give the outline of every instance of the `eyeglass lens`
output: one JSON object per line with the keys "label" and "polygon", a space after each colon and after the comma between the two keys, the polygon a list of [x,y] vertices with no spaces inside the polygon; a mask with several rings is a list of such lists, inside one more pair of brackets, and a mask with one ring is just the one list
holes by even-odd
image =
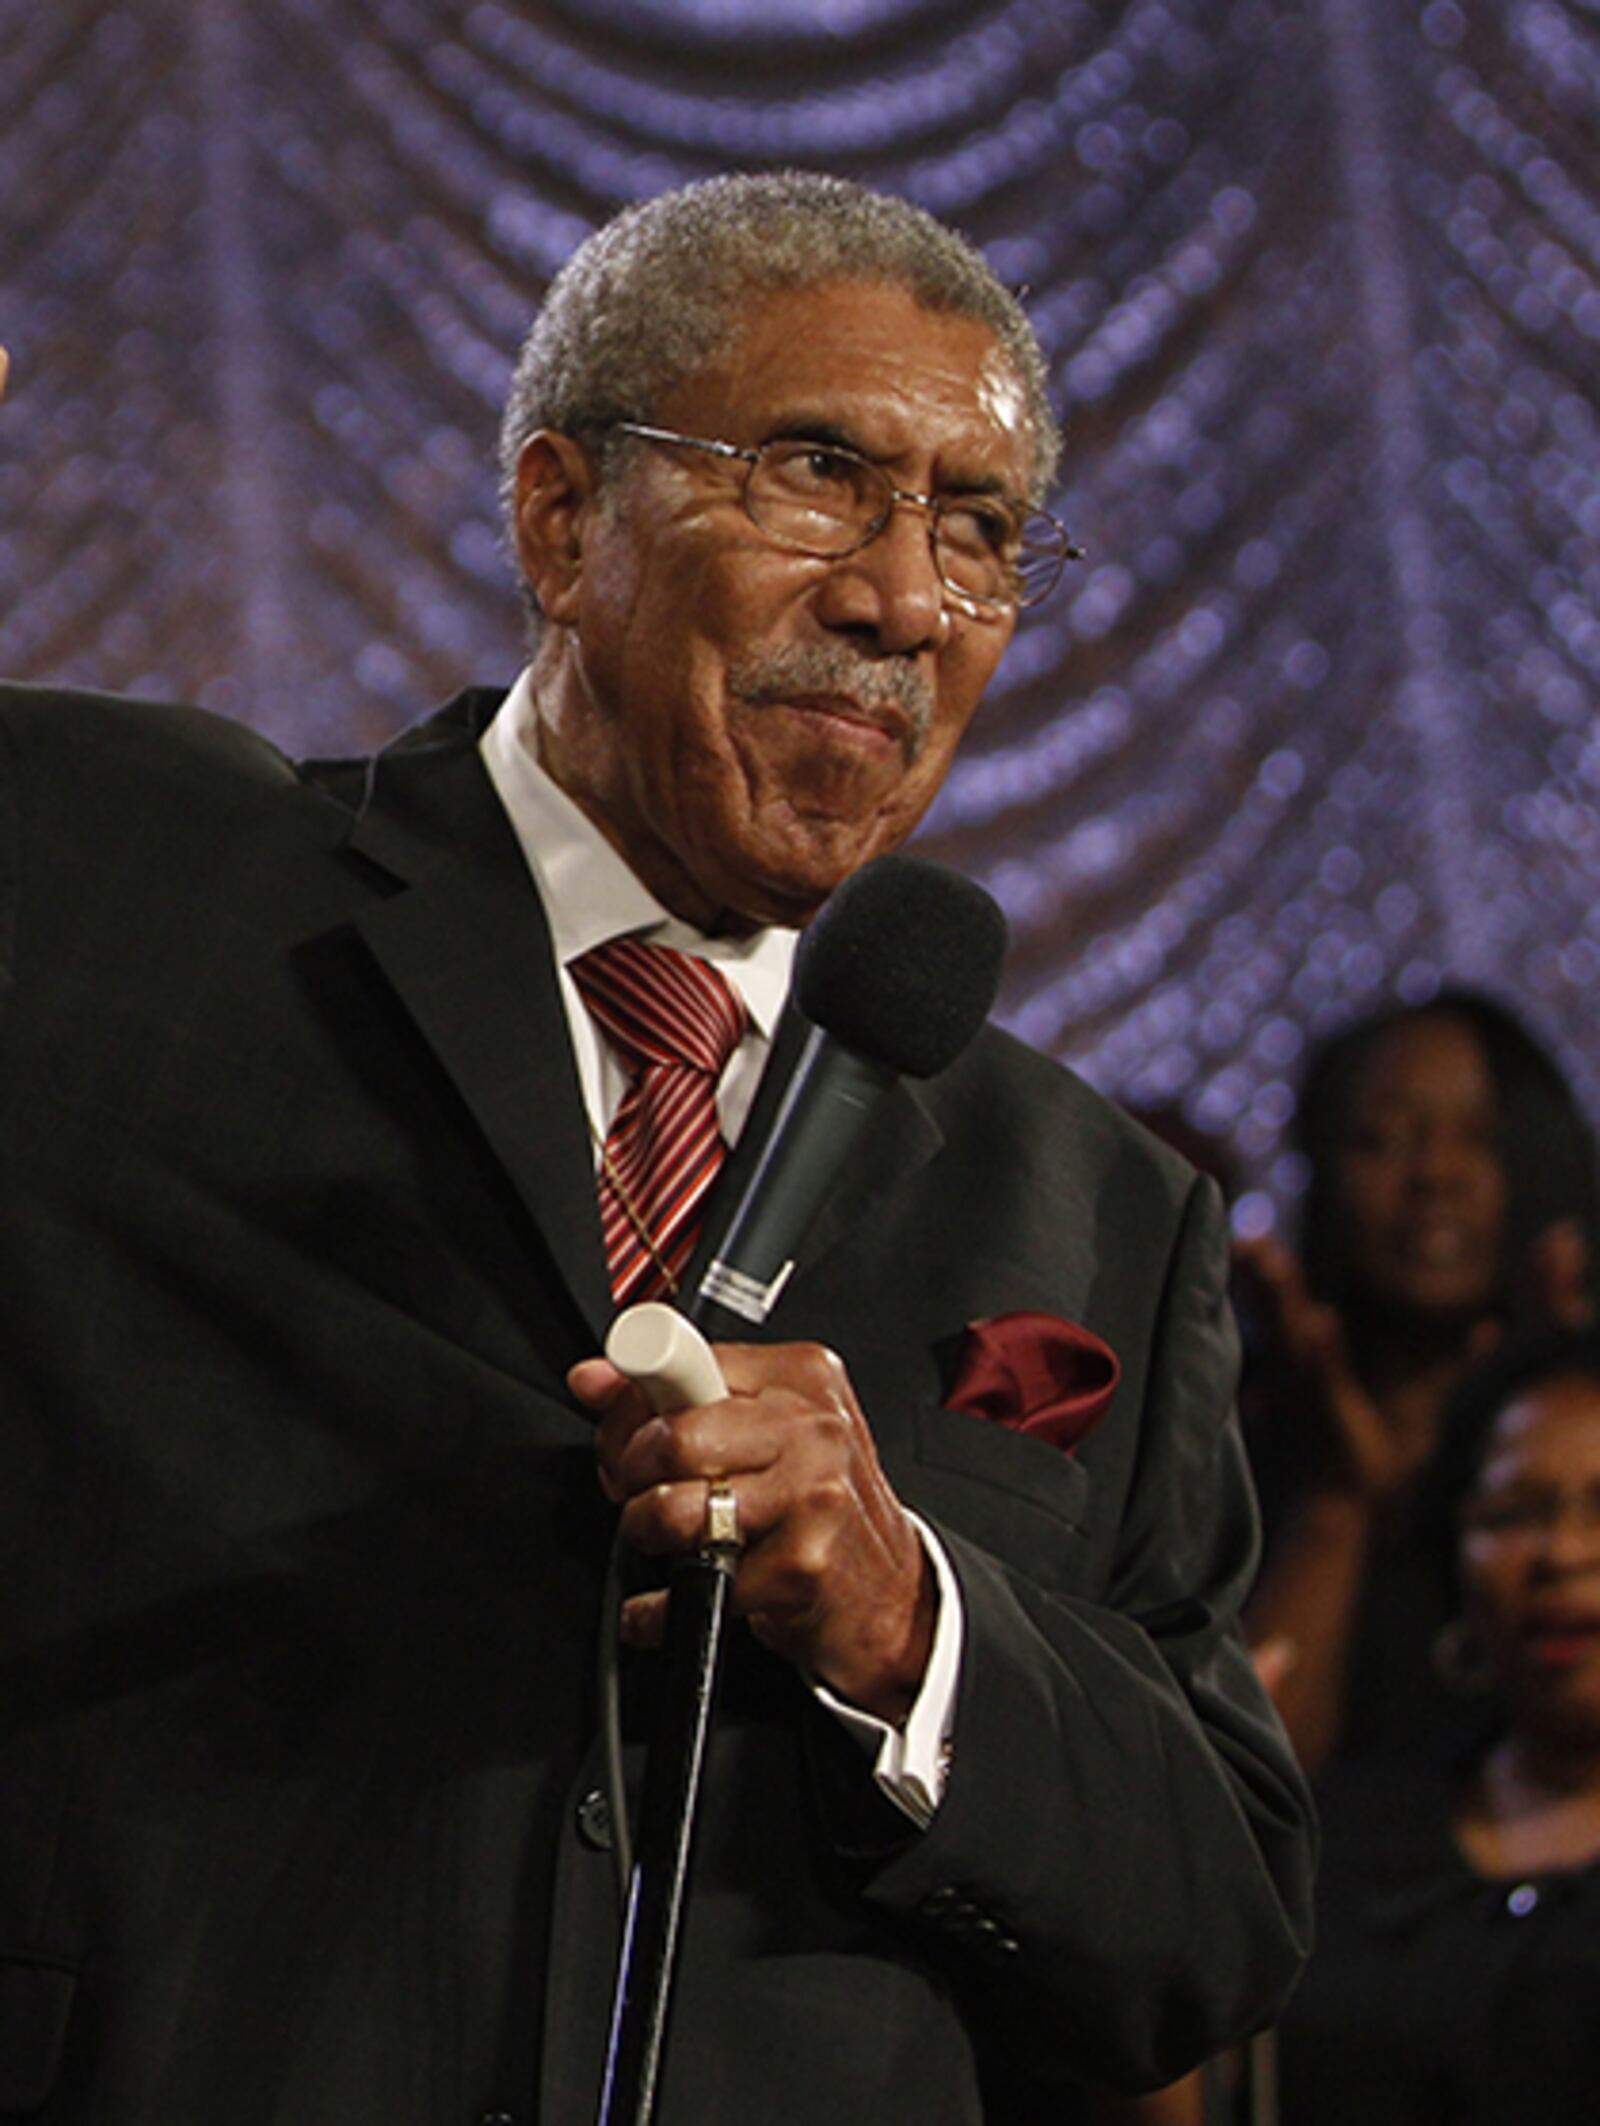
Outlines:
{"label": "eyeglass lens", "polygon": [[[751,465],[745,503],[753,520],[772,535],[819,554],[846,553],[865,543],[887,518],[895,502],[895,487],[883,469],[849,452],[797,439],[765,445]],[[1030,603],[1048,590],[1059,575],[1065,557],[1053,526],[1038,520],[1056,542],[1051,547],[1029,543],[1029,527],[1001,503],[982,497],[941,499],[932,506],[933,545],[941,579],[955,592],[989,603]]]}

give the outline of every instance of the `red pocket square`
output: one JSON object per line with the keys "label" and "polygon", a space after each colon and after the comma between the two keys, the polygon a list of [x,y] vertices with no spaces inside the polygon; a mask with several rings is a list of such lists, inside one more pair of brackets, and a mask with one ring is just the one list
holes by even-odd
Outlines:
{"label": "red pocket square", "polygon": [[1104,1416],[1120,1378],[1120,1363],[1109,1345],[1083,1328],[1060,1317],[1040,1312],[1012,1312],[970,1324],[966,1329],[945,1407],[1028,1434],[1070,1453]]}

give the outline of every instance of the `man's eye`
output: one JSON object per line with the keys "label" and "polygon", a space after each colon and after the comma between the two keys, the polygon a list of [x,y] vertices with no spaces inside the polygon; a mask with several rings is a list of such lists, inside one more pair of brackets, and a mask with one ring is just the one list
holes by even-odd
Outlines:
{"label": "man's eye", "polygon": [[797,451],[787,459],[785,468],[791,478],[821,488],[841,488],[854,486],[859,475],[858,462],[848,455],[822,445],[811,445]]}
{"label": "man's eye", "polygon": [[961,550],[1013,558],[1020,542],[1012,514],[1000,505],[973,500],[945,506],[941,513],[944,537]]}

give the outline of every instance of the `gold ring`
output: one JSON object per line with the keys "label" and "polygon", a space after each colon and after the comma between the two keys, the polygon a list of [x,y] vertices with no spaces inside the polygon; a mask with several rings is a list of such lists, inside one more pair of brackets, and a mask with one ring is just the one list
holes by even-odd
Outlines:
{"label": "gold ring", "polygon": [[718,1478],[709,1483],[706,1502],[705,1516],[700,1539],[702,1549],[710,1551],[737,1551],[743,1548],[743,1538],[740,1527],[737,1498],[727,1480]]}

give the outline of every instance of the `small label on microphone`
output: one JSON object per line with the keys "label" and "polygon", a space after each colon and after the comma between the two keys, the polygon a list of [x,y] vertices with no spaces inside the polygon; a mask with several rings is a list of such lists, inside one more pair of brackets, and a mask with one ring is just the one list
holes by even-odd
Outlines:
{"label": "small label on microphone", "polygon": [[714,1303],[754,1324],[763,1324],[775,1305],[793,1270],[794,1261],[786,1261],[772,1280],[766,1284],[720,1260],[713,1261],[702,1276],[696,1297]]}

